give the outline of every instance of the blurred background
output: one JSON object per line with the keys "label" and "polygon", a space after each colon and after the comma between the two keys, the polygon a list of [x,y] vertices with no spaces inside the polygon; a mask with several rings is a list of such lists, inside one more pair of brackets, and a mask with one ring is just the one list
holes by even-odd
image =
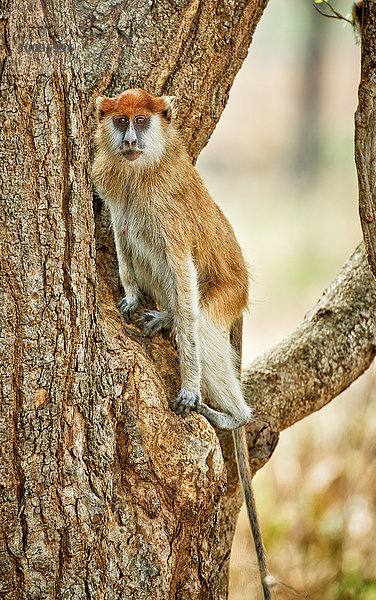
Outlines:
{"label": "blurred background", "polygon": [[[244,364],[249,362],[293,331],[362,239],[357,210],[357,184],[353,153],[353,115],[356,108],[359,76],[360,50],[351,27],[342,21],[321,17],[313,8],[311,0],[271,0],[255,34],[249,55],[233,86],[227,107],[208,145],[201,154],[197,166],[214,198],[231,221],[249,264],[253,280],[251,307],[245,323]],[[271,573],[309,598],[324,600],[376,600],[376,436],[375,374],[372,367],[353,386],[324,409],[284,432],[274,456],[254,480],[256,497]],[[242,510],[235,539],[231,565],[230,600],[252,599],[252,545],[245,514]],[[344,15],[352,11],[351,1],[333,0],[333,6]],[[290,597],[287,592],[276,597]]]}

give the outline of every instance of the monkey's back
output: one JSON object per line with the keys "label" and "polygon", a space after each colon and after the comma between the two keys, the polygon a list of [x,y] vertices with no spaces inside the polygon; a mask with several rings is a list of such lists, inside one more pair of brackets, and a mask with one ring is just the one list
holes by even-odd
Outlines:
{"label": "monkey's back", "polygon": [[248,305],[248,272],[243,255],[231,225],[221,210],[211,197],[199,175],[186,156],[182,156],[181,160],[186,164],[180,171],[185,173],[184,179],[180,178],[178,173],[169,173],[162,189],[170,188],[166,209],[169,216],[165,220],[169,229],[167,236],[175,246],[173,252],[182,253],[190,251],[193,257],[197,271],[201,303],[208,312],[212,320],[229,329],[234,321]]}

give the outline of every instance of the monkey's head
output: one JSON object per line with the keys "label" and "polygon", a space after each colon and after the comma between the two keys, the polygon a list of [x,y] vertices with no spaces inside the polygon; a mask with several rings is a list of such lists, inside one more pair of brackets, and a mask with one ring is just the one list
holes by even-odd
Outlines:
{"label": "monkey's head", "polygon": [[172,107],[173,97],[164,96],[160,97],[153,97],[143,90],[139,89],[130,89],[113,98],[98,96],[97,101],[97,121],[96,140],[98,147],[105,147],[107,151],[131,163],[143,165],[159,162],[162,157],[166,147],[168,128],[169,130],[173,111]]}

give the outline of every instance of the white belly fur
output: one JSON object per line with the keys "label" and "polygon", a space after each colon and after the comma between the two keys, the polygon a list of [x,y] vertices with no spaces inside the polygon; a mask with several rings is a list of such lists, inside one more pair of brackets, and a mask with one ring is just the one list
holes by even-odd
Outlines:
{"label": "white belly fur", "polygon": [[[166,253],[160,240],[157,229],[156,224],[146,223],[145,219],[140,223],[139,217],[136,222],[129,214],[124,219],[124,213],[116,215],[115,211],[111,210],[113,227],[117,229],[118,236],[121,240],[121,249],[123,253],[129,257],[132,265],[138,286],[141,291],[146,293],[153,298],[161,309],[167,311],[171,309],[170,301],[171,295],[166,287],[166,282],[171,282],[172,278],[171,271],[168,262]],[[158,253],[154,248],[158,248]]]}

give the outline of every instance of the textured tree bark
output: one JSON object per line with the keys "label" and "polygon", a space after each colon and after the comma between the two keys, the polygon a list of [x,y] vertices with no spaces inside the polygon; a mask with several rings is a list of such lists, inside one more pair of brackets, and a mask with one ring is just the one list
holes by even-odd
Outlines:
{"label": "textured tree bark", "polygon": [[239,496],[235,475],[227,481],[222,454],[215,432],[202,417],[177,418],[168,408],[178,386],[177,356],[170,344],[159,338],[147,343],[135,328],[124,325],[116,306],[119,290],[112,240],[99,204],[95,205],[97,218],[95,235],[90,178],[90,136],[93,102],[98,91],[114,92],[135,84],[156,92],[177,93],[182,99],[179,111],[193,159],[207,141],[225,105],[234,76],[241,65],[266,1],[116,1],[73,5],[69,0],[25,1],[1,5],[1,99],[1,299],[3,310],[1,345],[0,491],[1,495],[0,595],[4,600],[27,599],[212,599],[226,596],[228,561]]}
{"label": "textured tree bark", "polygon": [[375,43],[376,35],[376,0],[364,0],[362,8],[362,27],[361,78],[358,91],[358,106],[355,115],[355,157],[358,175],[359,195],[359,213],[369,262],[374,276],[376,277],[376,195],[375,191],[376,175],[376,51]]}

